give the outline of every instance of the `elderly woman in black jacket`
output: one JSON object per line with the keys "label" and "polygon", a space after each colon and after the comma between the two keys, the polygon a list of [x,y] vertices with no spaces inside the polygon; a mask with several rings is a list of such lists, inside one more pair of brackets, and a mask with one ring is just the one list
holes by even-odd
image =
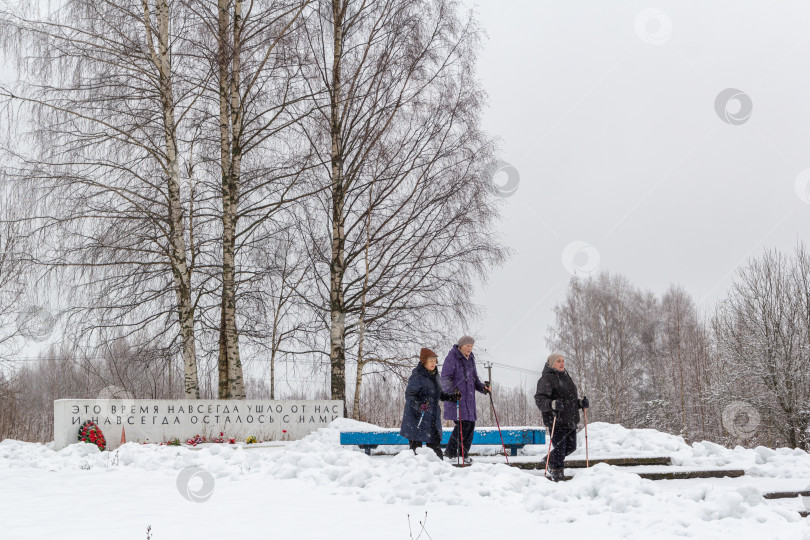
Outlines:
{"label": "elderly woman in black jacket", "polygon": [[400,434],[409,440],[409,446],[414,451],[425,443],[442,459],[441,441],[442,437],[440,401],[454,401],[458,398],[452,394],[445,393],[441,388],[437,366],[438,355],[430,349],[422,348],[420,352],[420,362],[414,369],[406,387],[406,400]]}
{"label": "elderly woman in black jacket", "polygon": [[544,424],[552,433],[550,459],[551,479],[556,482],[564,479],[564,458],[576,450],[576,428],[580,419],[579,410],[590,407],[586,396],[579,400],[577,389],[572,379],[565,369],[564,356],[555,353],[549,356],[541,377],[538,381],[535,397],[535,401],[542,414]]}

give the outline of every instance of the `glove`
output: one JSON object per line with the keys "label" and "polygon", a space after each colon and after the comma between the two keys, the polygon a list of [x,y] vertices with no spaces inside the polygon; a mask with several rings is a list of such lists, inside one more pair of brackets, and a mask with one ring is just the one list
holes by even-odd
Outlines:
{"label": "glove", "polygon": [[428,412],[429,404],[428,402],[424,402],[419,405],[419,408],[422,413]]}
{"label": "glove", "polygon": [[489,382],[490,381],[485,381],[484,384],[484,388],[482,392],[484,395],[488,395],[491,394],[491,388]]}
{"label": "glove", "polygon": [[455,388],[453,392],[451,393],[452,399],[453,401],[457,402],[461,400],[461,393],[459,389]]}
{"label": "glove", "polygon": [[579,404],[581,409],[585,409],[589,408],[589,401],[586,395],[580,401],[580,403]]}
{"label": "glove", "polygon": [[556,414],[558,414],[563,411],[564,407],[562,400],[556,399],[558,400],[552,400],[551,403],[551,407],[552,411]]}
{"label": "glove", "polygon": [[442,391],[440,395],[440,397],[441,401],[448,402],[454,402],[458,401],[459,397],[457,395],[455,391],[453,393],[449,393]]}

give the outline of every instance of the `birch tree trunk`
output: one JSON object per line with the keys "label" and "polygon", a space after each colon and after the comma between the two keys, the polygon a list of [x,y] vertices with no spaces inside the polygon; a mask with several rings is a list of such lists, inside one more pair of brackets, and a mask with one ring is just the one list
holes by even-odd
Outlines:
{"label": "birch tree trunk", "polygon": [[361,300],[359,324],[357,346],[358,350],[353,409],[352,416],[355,420],[360,420],[360,402],[363,374],[363,369],[366,363],[364,354],[366,303],[369,285],[370,270],[369,263],[369,255],[371,236],[371,217],[372,213],[373,189],[369,189],[369,204],[366,222],[366,241],[364,257],[365,269],[365,274],[363,280],[363,286],[361,294]]}
{"label": "birch tree trunk", "polygon": [[220,162],[222,173],[222,275],[221,320],[219,358],[219,397],[226,399],[242,399],[246,397],[243,379],[236,319],[235,248],[240,180],[241,152],[239,141],[241,134],[241,111],[239,87],[241,34],[241,0],[233,0],[233,15],[231,16],[231,3],[227,0],[218,0],[218,45],[220,132]]}
{"label": "birch tree trunk", "polygon": [[184,394],[187,399],[200,399],[194,328],[194,307],[191,288],[192,270],[187,262],[185,239],[184,215],[180,193],[180,169],[177,142],[177,129],[175,117],[175,103],[172,86],[172,73],[169,40],[169,7],[166,0],[157,0],[156,5],[157,33],[157,47],[155,46],[151,23],[151,16],[148,1],[142,0],[144,12],[144,24],[151,59],[159,74],[161,102],[167,163],[167,178],[170,250],[169,256],[175,292],[182,345],[181,349],[184,368]]}
{"label": "birch tree trunk", "polygon": [[341,110],[342,106],[341,93],[341,68],[344,18],[348,2],[344,0],[333,0],[334,53],[332,67],[332,78],[330,92],[331,143],[332,203],[331,255],[330,268],[330,313],[331,317],[330,336],[331,399],[345,400],[345,333],[346,329],[343,280],[345,273],[345,248],[346,238],[344,220],[345,187],[343,177],[344,158],[343,151]]}

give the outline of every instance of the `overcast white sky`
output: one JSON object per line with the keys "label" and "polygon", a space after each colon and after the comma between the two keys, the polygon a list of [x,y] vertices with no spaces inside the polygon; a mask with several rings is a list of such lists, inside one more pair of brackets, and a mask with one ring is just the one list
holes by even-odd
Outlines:
{"label": "overcast white sky", "polygon": [[[730,1],[691,2],[468,0],[488,34],[478,72],[491,101],[484,125],[502,140],[502,158],[520,174],[516,192],[505,200],[501,233],[515,254],[473,298],[486,307],[486,317],[470,332],[477,336],[476,357],[538,370],[549,351],[545,343],[553,306],[563,299],[571,275],[563,263],[565,247],[575,241],[573,257],[566,255],[567,266],[621,273],[636,285],[661,295],[671,283],[679,283],[706,308],[725,294],[739,265],[768,246],[790,251],[798,240],[810,243],[810,170],[810,126],[810,3],[796,1],[775,3]],[[494,377],[509,385],[534,384],[536,376],[495,368]],[[745,94],[719,110],[737,124],[724,122],[714,107],[718,94],[731,87]],[[751,101],[750,116],[746,117],[745,96]],[[502,172],[496,182],[503,183],[509,178]]]}

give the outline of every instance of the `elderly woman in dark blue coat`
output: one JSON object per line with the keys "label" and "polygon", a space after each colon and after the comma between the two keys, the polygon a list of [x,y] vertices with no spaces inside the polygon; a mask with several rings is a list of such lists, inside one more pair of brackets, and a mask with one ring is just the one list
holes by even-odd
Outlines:
{"label": "elderly woman in dark blue coat", "polygon": [[440,401],[450,401],[455,399],[454,395],[443,392],[439,380],[437,365],[438,356],[430,349],[422,348],[420,352],[420,360],[409,379],[406,391],[406,401],[400,433],[404,437],[409,440],[409,446],[414,451],[425,443],[442,459],[441,440],[442,435]]}

